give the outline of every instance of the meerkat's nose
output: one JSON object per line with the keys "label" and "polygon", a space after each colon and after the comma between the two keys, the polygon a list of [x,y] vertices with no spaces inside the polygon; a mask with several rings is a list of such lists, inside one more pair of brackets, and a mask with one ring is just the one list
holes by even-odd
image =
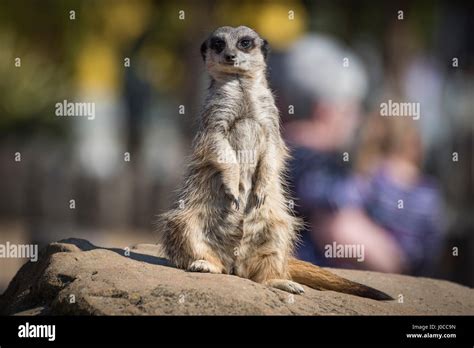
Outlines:
{"label": "meerkat's nose", "polygon": [[225,54],[225,58],[227,62],[232,62],[236,59],[236,55],[234,54]]}

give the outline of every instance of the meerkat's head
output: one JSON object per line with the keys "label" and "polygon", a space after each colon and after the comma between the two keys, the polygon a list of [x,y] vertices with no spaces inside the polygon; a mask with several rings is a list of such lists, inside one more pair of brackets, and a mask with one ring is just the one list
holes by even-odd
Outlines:
{"label": "meerkat's head", "polygon": [[259,72],[265,71],[266,65],[266,59],[269,49],[267,41],[263,39],[253,30],[245,26],[233,27],[225,26],[217,29],[201,44],[201,54],[206,64],[206,67],[211,76],[215,77],[229,74],[230,75],[252,76]]}

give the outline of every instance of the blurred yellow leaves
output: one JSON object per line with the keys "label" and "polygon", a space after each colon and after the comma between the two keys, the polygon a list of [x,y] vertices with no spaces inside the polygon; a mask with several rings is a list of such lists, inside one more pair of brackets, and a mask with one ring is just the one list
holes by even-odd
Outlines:
{"label": "blurred yellow leaves", "polygon": [[81,90],[94,89],[98,90],[103,89],[114,90],[118,84],[118,68],[123,66],[117,54],[111,45],[104,41],[94,37],[89,37],[83,46],[77,58],[77,78],[78,88]]}
{"label": "blurred yellow leaves", "polygon": [[102,15],[104,23],[104,35],[114,43],[128,42],[136,38],[143,33],[148,26],[149,21],[153,12],[150,1],[146,0],[132,1],[122,0],[112,2],[102,8]]}
{"label": "blurred yellow leaves", "polygon": [[[93,25],[81,44],[76,63],[77,83],[79,89],[105,89],[115,93],[122,83],[123,65],[123,55],[149,27],[154,18],[162,18],[156,15],[156,8],[150,0],[129,1],[128,0],[95,2],[96,11]],[[209,14],[209,23],[214,23],[215,27],[223,25],[247,25],[253,28],[269,41],[272,49],[283,50],[306,31],[307,13],[300,1],[244,1],[240,3],[225,1],[216,2],[213,13]],[[151,82],[158,91],[167,92],[177,88],[183,75],[182,58],[178,53],[182,45],[175,44],[173,40],[184,43],[186,39],[185,23],[196,21],[195,16],[203,16],[202,10],[196,3],[186,3],[186,21],[178,20],[178,14],[181,7],[177,4],[161,7],[161,11],[165,11],[166,30],[154,34],[155,45],[143,45],[132,64],[136,64],[138,73]]]}
{"label": "blurred yellow leaves", "polygon": [[302,34],[305,29],[306,23],[306,12],[299,2],[292,2],[290,3],[267,3],[256,18],[257,18],[256,28],[257,32],[268,40],[274,49],[284,49]]}
{"label": "blurred yellow leaves", "polygon": [[152,11],[151,3],[147,0],[131,1],[122,0],[118,1],[106,1],[97,3],[99,16],[95,19],[100,23],[99,30],[87,36],[80,49],[76,63],[77,81],[77,85],[80,90],[97,89],[107,90],[110,92],[116,92],[121,82],[121,77],[123,65],[123,53],[133,41],[143,33],[148,25]]}

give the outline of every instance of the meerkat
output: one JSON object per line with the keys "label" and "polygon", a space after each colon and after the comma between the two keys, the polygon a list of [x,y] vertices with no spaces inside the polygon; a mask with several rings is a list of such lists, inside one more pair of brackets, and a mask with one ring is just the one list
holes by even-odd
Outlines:
{"label": "meerkat", "polygon": [[[285,178],[285,168],[289,152],[281,136],[279,114],[266,77],[266,60],[269,49],[267,41],[263,39],[253,30],[245,26],[233,27],[224,26],[215,30],[201,45],[201,54],[211,81],[201,114],[199,129],[193,141],[193,151],[188,164],[186,176],[176,204],[172,209],[159,217],[158,230],[159,241],[167,256],[174,265],[187,271],[232,274],[299,295],[305,291],[301,284],[320,290],[332,290],[380,300],[392,299],[388,295],[372,288],[339,277],[328,271],[293,257],[298,230],[303,224],[294,215],[290,207]],[[237,154],[252,154],[246,157]]]}

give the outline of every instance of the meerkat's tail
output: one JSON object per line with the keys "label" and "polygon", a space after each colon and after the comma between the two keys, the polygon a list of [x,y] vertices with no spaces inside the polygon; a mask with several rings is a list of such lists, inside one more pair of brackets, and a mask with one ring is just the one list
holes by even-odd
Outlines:
{"label": "meerkat's tail", "polygon": [[289,261],[289,270],[292,280],[299,283],[310,287],[317,290],[329,290],[368,298],[376,300],[393,300],[393,298],[385,293],[375,289],[347,279],[338,276],[326,270],[307,262],[306,262],[292,258]]}

